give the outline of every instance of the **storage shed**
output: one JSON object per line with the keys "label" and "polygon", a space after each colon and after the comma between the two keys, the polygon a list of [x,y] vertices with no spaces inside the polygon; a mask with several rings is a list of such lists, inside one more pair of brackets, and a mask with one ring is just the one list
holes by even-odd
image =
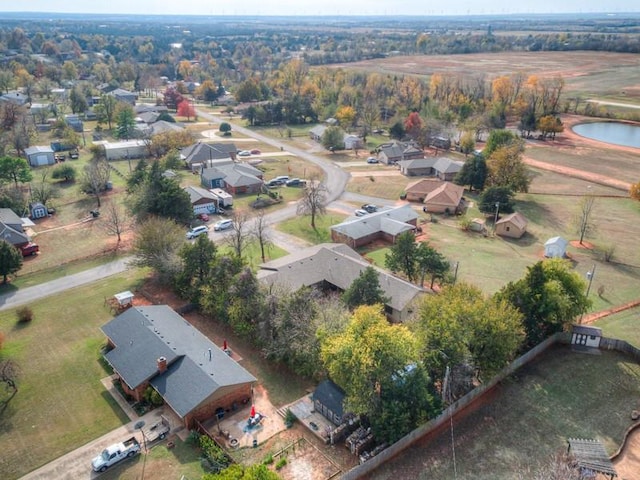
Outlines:
{"label": "storage shed", "polygon": [[545,248],[545,257],[552,258],[564,258],[566,255],[566,248],[568,244],[567,240],[559,236],[551,238],[545,242],[544,246]]}
{"label": "storage shed", "polygon": [[319,384],[313,394],[314,406],[315,410],[336,425],[340,425],[342,421],[343,411],[343,404],[345,393],[339,386],[330,380],[326,380]]}
{"label": "storage shed", "polygon": [[602,336],[602,331],[600,328],[586,325],[572,325],[572,333],[571,344],[581,346],[597,348],[599,347]]}
{"label": "storage shed", "polygon": [[40,166],[53,165],[55,162],[54,153],[53,149],[49,146],[33,146],[25,149],[25,154],[30,165],[35,167]]}

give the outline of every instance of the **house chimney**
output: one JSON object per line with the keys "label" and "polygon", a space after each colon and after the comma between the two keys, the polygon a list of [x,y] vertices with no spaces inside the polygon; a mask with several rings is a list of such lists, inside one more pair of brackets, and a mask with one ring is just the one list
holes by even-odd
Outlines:
{"label": "house chimney", "polygon": [[162,356],[157,359],[157,369],[159,373],[164,373],[167,369],[167,361],[166,357]]}

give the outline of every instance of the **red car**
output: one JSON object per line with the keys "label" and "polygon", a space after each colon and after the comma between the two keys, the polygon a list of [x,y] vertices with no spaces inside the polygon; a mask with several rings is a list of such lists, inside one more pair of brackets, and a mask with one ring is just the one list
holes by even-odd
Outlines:
{"label": "red car", "polygon": [[24,257],[28,256],[35,255],[39,252],[39,245],[33,242],[29,242],[29,243],[25,245],[20,247],[21,252],[23,256]]}
{"label": "red car", "polygon": [[209,217],[208,214],[204,213],[201,213],[197,215],[197,218],[205,222],[209,221]]}

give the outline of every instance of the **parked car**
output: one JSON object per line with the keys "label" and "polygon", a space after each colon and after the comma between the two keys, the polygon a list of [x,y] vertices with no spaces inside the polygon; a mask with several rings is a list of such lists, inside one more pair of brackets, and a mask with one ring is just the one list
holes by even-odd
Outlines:
{"label": "parked car", "polygon": [[378,159],[375,157],[371,157],[373,156],[369,157],[368,156],[367,163],[370,164],[375,164],[379,163]]}
{"label": "parked car", "polygon": [[368,213],[370,213],[365,210],[361,209],[357,209],[356,211],[355,209],[355,215],[359,217],[367,215]]}
{"label": "parked car", "polygon": [[365,204],[360,207],[368,213],[373,213],[378,211],[379,207],[373,204]]}
{"label": "parked car", "polygon": [[19,248],[21,252],[23,257],[34,255],[36,255],[39,251],[39,245],[33,242],[29,242],[29,243]]}
{"label": "parked car", "polygon": [[291,187],[296,187],[301,185],[302,183],[301,179],[297,178],[293,178],[291,179],[286,181],[285,184],[286,186]]}
{"label": "parked car", "polygon": [[188,239],[192,239],[197,237],[208,232],[208,228],[206,225],[202,225],[193,228],[186,233],[186,238]]}
{"label": "parked car", "polygon": [[253,149],[249,152],[253,155],[260,155],[261,153],[262,152],[258,149]]}
{"label": "parked car", "polygon": [[289,180],[289,176],[287,175],[281,175],[283,176],[278,176],[273,179],[276,180],[280,181],[284,184],[285,182]]}
{"label": "parked car", "polygon": [[207,213],[201,213],[197,215],[197,218],[205,222],[209,221],[210,218],[209,217]]}
{"label": "parked car", "polygon": [[79,157],[79,152],[76,150],[71,150],[69,154],[70,159],[78,159]]}
{"label": "parked car", "polygon": [[239,152],[238,151],[237,155],[242,157],[246,157],[251,155],[251,151],[247,150],[243,150]]}
{"label": "parked car", "polygon": [[113,465],[126,458],[132,457],[141,452],[141,446],[135,437],[132,437],[125,441],[111,445],[104,450],[92,460],[92,467],[95,472],[103,472]]}
{"label": "parked car", "polygon": [[226,230],[232,228],[233,224],[233,221],[229,219],[225,219],[219,221],[214,224],[214,231],[221,231]]}
{"label": "parked car", "polygon": [[56,153],[54,156],[55,161],[58,162],[64,162],[66,157],[64,153]]}
{"label": "parked car", "polygon": [[279,180],[273,179],[271,180],[267,181],[265,185],[270,188],[274,188],[280,186],[284,184],[285,183]]}

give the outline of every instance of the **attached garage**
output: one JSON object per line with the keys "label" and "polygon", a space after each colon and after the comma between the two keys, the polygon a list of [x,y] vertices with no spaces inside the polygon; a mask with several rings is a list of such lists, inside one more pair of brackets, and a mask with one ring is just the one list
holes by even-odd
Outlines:
{"label": "attached garage", "polygon": [[49,146],[33,146],[25,149],[25,153],[29,164],[34,167],[50,165],[54,165],[55,161],[53,149]]}

